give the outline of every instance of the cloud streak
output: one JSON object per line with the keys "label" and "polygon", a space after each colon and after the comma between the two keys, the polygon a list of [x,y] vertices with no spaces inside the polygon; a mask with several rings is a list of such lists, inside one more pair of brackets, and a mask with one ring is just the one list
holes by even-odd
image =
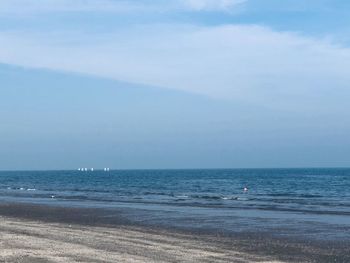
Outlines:
{"label": "cloud streak", "polygon": [[76,0],[72,1],[68,0],[4,0],[0,2],[0,14],[6,15],[15,14],[20,15],[36,13],[66,12],[125,12],[137,10],[141,10],[144,6],[133,1],[125,1],[103,0]]}
{"label": "cloud streak", "polygon": [[82,33],[68,34],[64,32],[51,35],[44,34],[5,33],[0,33],[0,62],[25,66],[84,73],[125,81],[187,91],[224,99],[241,100],[273,107],[293,107],[301,101],[304,109],[315,105],[307,101],[324,102],[331,99],[334,94],[349,94],[350,77],[348,73],[350,66],[350,49],[337,46],[325,40],[304,37],[293,33],[280,33],[265,27],[253,25],[230,25],[206,27],[183,25],[149,25],[130,28],[106,34],[87,36]]}
{"label": "cloud streak", "polygon": [[67,0],[2,0],[0,3],[0,15],[15,15],[42,14],[56,12],[54,13],[71,12],[99,12],[120,13],[137,12],[174,11],[204,11],[228,11],[237,5],[247,1],[245,0],[170,0],[166,1],[160,0],[145,0],[141,1],[133,0],[73,0],[75,1]]}
{"label": "cloud streak", "polygon": [[[28,28],[24,25],[25,30],[11,29],[0,31],[0,62],[24,66],[90,74],[118,80],[192,92],[222,99],[239,100],[275,108],[287,108],[301,111],[309,108],[316,107],[324,109],[326,104],[333,100],[332,107],[341,108],[345,104],[336,102],[349,95],[350,78],[347,70],[350,66],[350,49],[336,45],[329,40],[313,37],[309,37],[291,32],[279,32],[268,27],[251,24],[224,24],[215,26],[157,22],[153,21],[147,24],[131,24],[115,25],[111,22],[103,33],[97,30],[88,30],[84,24],[75,26],[74,32],[70,25],[64,24],[50,32],[47,27]],[[163,10],[227,11],[244,2],[243,0],[197,0],[141,1],[127,0],[123,1],[109,0],[5,0],[0,2],[0,14],[15,12],[29,14],[39,12],[78,12],[83,15],[87,12],[119,12],[127,16],[128,12],[154,10]],[[303,107],[295,107],[299,102]],[[46,18],[46,22],[50,23],[50,18]]]}
{"label": "cloud streak", "polygon": [[247,1],[245,0],[184,0],[184,4],[189,8],[197,11],[201,11],[206,10],[206,11],[211,10],[218,10],[227,11],[236,6],[243,3]]}

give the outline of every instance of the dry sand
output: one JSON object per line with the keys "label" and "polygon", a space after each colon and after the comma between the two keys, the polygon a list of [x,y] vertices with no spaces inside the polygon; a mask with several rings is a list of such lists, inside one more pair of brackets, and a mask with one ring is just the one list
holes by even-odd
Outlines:
{"label": "dry sand", "polygon": [[148,262],[238,262],[280,262],[267,257],[255,256],[238,251],[234,246],[222,246],[204,239],[194,238],[190,235],[158,230],[147,230],[137,227],[111,227],[72,225],[65,223],[53,223],[24,219],[15,219],[7,217],[0,217],[0,262],[31,262],[35,263],[52,262]]}

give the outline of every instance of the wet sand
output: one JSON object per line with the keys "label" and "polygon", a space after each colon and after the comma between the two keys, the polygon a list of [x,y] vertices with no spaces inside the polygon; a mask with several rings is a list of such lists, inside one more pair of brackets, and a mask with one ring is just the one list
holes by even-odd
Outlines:
{"label": "wet sand", "polygon": [[24,220],[9,219],[2,217],[0,227],[1,234],[0,241],[0,262],[113,262],[236,262],[278,262],[266,257],[257,257],[226,248],[215,246],[209,242],[194,240],[188,235],[160,232],[146,232],[138,228],[123,228],[91,227],[64,224],[46,223]]}
{"label": "wet sand", "polygon": [[115,215],[111,216],[110,211],[91,209],[84,209],[52,207],[22,204],[0,204],[0,262],[123,262],[238,262],[242,263],[247,262],[348,262],[349,257],[344,250],[330,250],[275,240],[255,237],[234,239],[221,236],[189,233],[179,231],[133,225],[125,219]]}

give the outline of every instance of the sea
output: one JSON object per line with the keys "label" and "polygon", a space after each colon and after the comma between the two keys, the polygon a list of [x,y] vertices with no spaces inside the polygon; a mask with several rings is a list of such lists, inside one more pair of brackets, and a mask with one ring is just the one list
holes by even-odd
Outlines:
{"label": "sea", "polygon": [[236,169],[142,170],[46,171],[0,171],[0,202],[41,204],[55,206],[90,208],[98,208],[118,211],[124,217],[133,222],[147,225],[211,231],[228,234],[243,233],[256,233],[319,240],[350,240],[350,169]]}

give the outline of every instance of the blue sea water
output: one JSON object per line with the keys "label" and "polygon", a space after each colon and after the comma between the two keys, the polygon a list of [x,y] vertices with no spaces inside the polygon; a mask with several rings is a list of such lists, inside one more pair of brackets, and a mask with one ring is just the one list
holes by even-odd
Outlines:
{"label": "blue sea water", "polygon": [[[149,224],[219,230],[223,232],[241,232],[262,231],[292,236],[306,235],[313,238],[350,239],[350,169],[237,169],[217,170],[113,170],[108,172],[102,171],[32,171],[0,172],[0,197],[2,201],[39,203],[56,205],[123,209],[125,216],[134,221]],[[248,191],[243,191],[244,187],[248,187]]]}

